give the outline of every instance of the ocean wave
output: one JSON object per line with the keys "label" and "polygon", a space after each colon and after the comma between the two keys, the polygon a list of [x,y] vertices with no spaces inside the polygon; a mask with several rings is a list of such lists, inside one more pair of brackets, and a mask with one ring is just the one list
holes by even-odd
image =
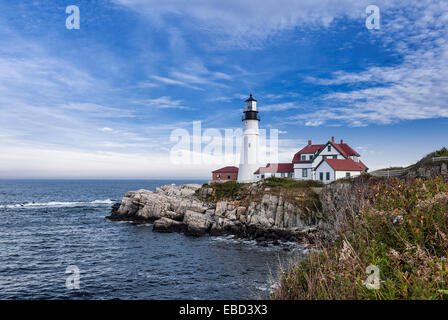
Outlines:
{"label": "ocean wave", "polygon": [[72,207],[89,206],[93,206],[110,205],[114,203],[114,201],[110,199],[103,200],[96,200],[88,202],[81,201],[65,202],[52,201],[50,202],[32,202],[16,204],[4,205],[0,205],[0,208],[9,209],[31,208],[35,207],[39,208],[52,207]]}

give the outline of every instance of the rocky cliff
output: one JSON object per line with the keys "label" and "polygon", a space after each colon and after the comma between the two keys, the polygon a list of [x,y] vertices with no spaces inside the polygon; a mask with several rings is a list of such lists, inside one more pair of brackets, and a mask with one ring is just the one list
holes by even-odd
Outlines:
{"label": "rocky cliff", "polygon": [[413,166],[409,168],[409,171],[406,176],[410,178],[433,179],[441,175],[444,179],[448,179],[448,160],[440,161],[433,161],[431,157],[426,157]]}
{"label": "rocky cliff", "polygon": [[[329,243],[344,231],[347,219],[351,219],[364,208],[372,204],[375,198],[378,182],[388,183],[388,178],[377,178],[367,175],[356,178],[347,180],[343,179],[320,188],[312,182],[301,182],[285,179],[269,179],[251,184],[240,184],[233,182],[208,184],[204,185],[188,184],[179,186],[169,185],[158,188],[154,191],[142,190],[127,192],[121,202],[113,206],[112,213],[108,218],[112,220],[127,220],[135,223],[148,222],[154,224],[153,231],[160,232],[182,232],[188,235],[200,236],[204,234],[219,235],[231,234],[244,238],[276,241],[280,240],[313,242],[317,239]],[[428,179],[435,177],[448,179],[446,162],[433,163],[428,160],[417,163],[408,174],[398,179],[404,183],[408,180],[417,178]]]}
{"label": "rocky cliff", "polygon": [[[232,234],[237,236],[261,241],[266,240],[286,240],[290,241],[310,239],[319,221],[318,196],[309,188],[286,188],[275,186],[268,186],[263,182],[242,185],[233,183],[205,185],[188,184],[179,186],[169,185],[158,188],[153,192],[146,190],[131,191],[126,193],[121,203],[114,206],[108,220],[128,220],[136,223],[149,222],[154,224],[153,231],[160,232],[182,232],[188,235],[200,236],[204,234],[219,235]],[[223,192],[228,186],[237,188],[230,193]]]}

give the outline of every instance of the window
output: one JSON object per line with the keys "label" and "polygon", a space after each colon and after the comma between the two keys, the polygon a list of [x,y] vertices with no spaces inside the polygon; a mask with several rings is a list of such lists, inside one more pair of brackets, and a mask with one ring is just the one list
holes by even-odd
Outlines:
{"label": "window", "polygon": [[313,159],[313,155],[310,155],[309,158],[309,160],[312,160]]}
{"label": "window", "polygon": [[302,177],[307,177],[307,169],[302,169]]}
{"label": "window", "polygon": [[328,152],[331,152],[331,146],[328,146]]}
{"label": "window", "polygon": [[229,179],[231,179],[231,176],[229,175],[226,177]]}
{"label": "window", "polygon": [[306,155],[302,155],[301,158],[301,160],[306,160]]}
{"label": "window", "polygon": [[337,159],[337,155],[335,155],[334,154],[333,159]]}
{"label": "window", "polygon": [[330,180],[330,172],[326,172],[326,180]]}
{"label": "window", "polygon": [[323,181],[323,172],[320,172],[320,180]]}
{"label": "window", "polygon": [[292,178],[293,177],[293,173],[288,173],[288,177]]}
{"label": "window", "polygon": [[285,173],[283,171],[281,174],[281,177],[285,177]]}
{"label": "window", "polygon": [[350,172],[346,172],[346,177],[350,177]]}
{"label": "window", "polygon": [[261,179],[264,179],[265,177],[264,173],[262,176],[261,174]]}

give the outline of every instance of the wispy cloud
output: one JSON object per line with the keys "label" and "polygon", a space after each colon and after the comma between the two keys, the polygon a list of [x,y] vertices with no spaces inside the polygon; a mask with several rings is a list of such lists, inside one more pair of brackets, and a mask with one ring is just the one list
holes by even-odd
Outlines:
{"label": "wispy cloud", "polygon": [[307,77],[308,82],[326,86],[343,85],[348,86],[348,90],[330,92],[320,97],[320,101],[316,100],[316,106],[313,111],[299,114],[290,118],[311,126],[335,123],[347,124],[351,126],[365,126],[373,123],[378,124],[389,124],[405,120],[430,119],[448,117],[448,87],[446,83],[448,76],[448,42],[446,36],[448,32],[448,5],[441,2],[428,1],[424,3],[412,4],[394,20],[381,28],[392,31],[384,35],[385,41],[393,44],[394,50],[403,57],[401,63],[393,66],[373,66],[364,71],[354,73],[341,71],[334,72],[331,78],[323,78]]}
{"label": "wispy cloud", "polygon": [[[365,7],[371,3],[366,0],[323,0],[317,2],[313,0],[281,0],[267,0],[263,1],[251,0],[244,1],[236,0],[228,0],[224,2],[194,0],[183,3],[175,0],[155,0],[151,1],[141,0],[114,0],[115,2],[133,9],[162,24],[164,17],[173,14],[182,17],[188,16],[192,21],[191,28],[198,30],[206,30],[220,36],[214,37],[216,42],[221,42],[227,46],[232,45],[243,47],[260,47],[263,41],[273,35],[285,30],[290,30],[296,27],[306,25],[329,26],[335,18],[345,16],[356,18],[365,16]],[[376,3],[384,9],[391,7],[396,2],[380,0]]]}
{"label": "wispy cloud", "polygon": [[218,71],[211,71],[203,65],[203,63],[198,61],[194,61],[184,65],[179,71],[179,69],[171,71],[168,76],[153,75],[151,78],[163,84],[178,86],[204,91],[206,87],[215,87],[228,88],[228,86],[221,81],[229,81],[233,79],[233,77],[226,73]]}
{"label": "wispy cloud", "polygon": [[187,106],[185,106],[182,100],[174,100],[170,97],[166,96],[163,96],[158,98],[139,101],[135,101],[134,103],[138,105],[142,105],[142,106],[155,108],[166,109],[192,110],[194,110],[194,108]]}
{"label": "wispy cloud", "polygon": [[80,112],[83,112],[87,114],[92,117],[111,118],[119,118],[136,117],[132,110],[127,110],[124,108],[117,108],[105,106],[93,103],[67,103],[69,104],[64,104],[60,106],[63,109]]}

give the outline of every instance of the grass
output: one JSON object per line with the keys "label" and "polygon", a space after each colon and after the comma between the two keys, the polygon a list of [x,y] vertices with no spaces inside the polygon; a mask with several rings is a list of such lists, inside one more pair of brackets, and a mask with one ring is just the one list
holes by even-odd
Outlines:
{"label": "grass", "polygon": [[[376,181],[369,190],[367,196],[372,204],[360,212],[348,211],[337,241],[331,245],[321,246],[321,250],[311,253],[303,260],[292,264],[287,272],[281,274],[278,287],[272,294],[273,299],[448,299],[448,266],[446,260],[448,252],[448,183],[441,178],[424,181],[417,179],[405,182],[395,179],[384,181]],[[379,290],[369,289],[365,284],[367,277],[366,268],[371,265],[378,266],[381,280]]]}
{"label": "grass", "polygon": [[313,180],[305,180],[301,181],[295,180],[291,178],[285,178],[271,177],[264,180],[264,185],[267,187],[278,187],[291,188],[304,188],[317,187],[321,187],[323,186],[322,182]]}

